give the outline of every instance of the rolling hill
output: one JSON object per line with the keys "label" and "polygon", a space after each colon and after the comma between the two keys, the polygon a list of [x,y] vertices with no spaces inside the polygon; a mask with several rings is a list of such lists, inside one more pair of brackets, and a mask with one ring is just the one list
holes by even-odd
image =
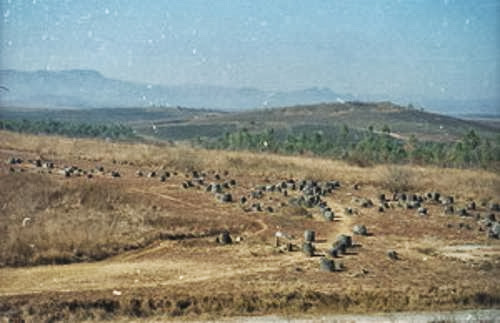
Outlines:
{"label": "rolling hill", "polygon": [[[329,103],[278,108],[253,110],[237,113],[211,114],[190,119],[183,122],[159,124],[158,129],[167,137],[171,139],[179,139],[176,134],[183,132],[182,139],[201,136],[223,135],[229,129],[235,130],[244,128],[251,131],[260,131],[272,128],[277,131],[297,133],[303,131],[322,131],[327,133],[346,125],[350,128],[361,130],[366,130],[371,126],[376,131],[380,131],[386,124],[390,129],[392,134],[405,138],[413,134],[424,140],[453,141],[472,129],[480,135],[492,138],[498,136],[499,130],[494,124],[462,119],[405,107],[388,102],[375,102],[369,103],[353,102],[345,103]],[[138,130],[148,130],[137,124]],[[210,133],[204,133],[205,128]]]}
{"label": "rolling hill", "polygon": [[380,132],[384,126],[388,126],[393,137],[406,138],[413,134],[422,140],[439,141],[454,141],[461,137],[469,130],[473,130],[483,137],[493,139],[497,137],[500,131],[497,123],[473,119],[463,119],[401,106],[388,102],[347,102],[345,103],[329,103],[291,106],[282,108],[256,109],[240,112],[226,112],[207,109],[177,108],[112,108],[90,109],[37,109],[0,107],[0,120],[52,120],[64,122],[100,124],[105,123],[121,123],[131,126],[140,134],[158,139],[175,140],[191,140],[199,137],[216,138],[228,133],[244,129],[255,132],[271,129],[282,135],[321,131],[327,135],[336,135],[341,127],[347,126],[358,131],[366,131],[371,127],[376,132]]}

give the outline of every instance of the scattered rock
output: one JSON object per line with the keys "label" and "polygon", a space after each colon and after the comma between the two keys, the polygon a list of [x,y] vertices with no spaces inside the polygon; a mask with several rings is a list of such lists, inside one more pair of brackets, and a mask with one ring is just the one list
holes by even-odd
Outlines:
{"label": "scattered rock", "polygon": [[500,223],[498,222],[494,222],[489,229],[488,234],[489,237],[492,238],[499,239],[500,237]]}
{"label": "scattered rock", "polygon": [[428,212],[427,208],[421,207],[419,207],[417,211],[418,213],[418,215],[423,216],[427,215],[428,213]]}
{"label": "scattered rock", "polygon": [[337,247],[332,247],[332,248],[328,250],[328,254],[332,257],[336,258],[339,257],[339,248]]}
{"label": "scattered rock", "polygon": [[30,225],[31,219],[32,218],[27,217],[25,217],[22,222],[22,227],[26,227],[29,223]]}
{"label": "scattered rock", "polygon": [[430,196],[430,198],[434,201],[435,201],[439,202],[440,197],[440,193],[438,192],[432,192]]}
{"label": "scattered rock", "polygon": [[476,208],[476,203],[473,201],[469,202],[466,206],[466,209],[469,210],[475,210]]}
{"label": "scattered rock", "polygon": [[399,258],[399,256],[397,252],[393,250],[391,250],[387,252],[388,257],[393,260],[398,260]]}
{"label": "scattered rock", "polygon": [[335,246],[336,245],[342,244],[346,246],[346,248],[351,248],[352,246],[352,237],[348,235],[342,234],[338,236],[336,242]]}
{"label": "scattered rock", "polygon": [[441,202],[443,205],[447,205],[455,203],[454,202],[454,197],[452,196],[447,196],[449,197],[445,197],[441,198]]}
{"label": "scattered rock", "polygon": [[252,191],[251,194],[252,198],[257,199],[261,199],[263,197],[263,193],[262,190],[254,190],[256,191]]}
{"label": "scattered rock", "polygon": [[221,203],[222,202],[227,202],[225,203],[231,202],[233,201],[232,196],[230,193],[226,193],[222,195]]}
{"label": "scattered rock", "polygon": [[232,243],[232,239],[228,231],[224,231],[218,235],[216,239],[216,241],[217,243],[225,245],[226,244],[230,244]]}
{"label": "scattered rock", "polygon": [[336,261],[335,264],[335,271],[343,271],[345,268],[342,262],[338,261]]}
{"label": "scattered rock", "polygon": [[334,272],[335,270],[335,264],[333,260],[325,257],[322,257],[320,260],[320,270],[326,272]]}
{"label": "scattered rock", "polygon": [[262,211],[262,207],[260,203],[254,203],[253,205],[252,203],[251,210],[255,212],[260,212]]}
{"label": "scattered rock", "polygon": [[500,212],[500,204],[498,203],[491,203],[489,207],[491,211],[493,211]]}
{"label": "scattered rock", "polygon": [[444,213],[447,214],[452,214],[454,213],[454,209],[453,205],[446,205],[444,209]]}
{"label": "scattered rock", "polygon": [[353,233],[356,234],[366,236],[368,233],[367,228],[363,225],[355,225],[353,228]]}
{"label": "scattered rock", "polygon": [[496,221],[496,217],[494,213],[490,213],[486,215],[485,218],[489,220],[494,222]]}
{"label": "scattered rock", "polygon": [[313,256],[315,251],[315,247],[313,246],[312,242],[307,242],[307,241],[303,243],[303,245],[302,249],[304,253],[307,257],[311,257]]}
{"label": "scattered rock", "polygon": [[219,202],[228,203],[233,201],[232,196],[230,193],[226,193],[222,194],[218,193],[215,196],[216,198]]}
{"label": "scattered rock", "polygon": [[304,241],[309,242],[314,242],[315,240],[315,231],[309,230],[305,230],[304,233]]}
{"label": "scattered rock", "polygon": [[217,183],[213,183],[209,185],[211,189],[211,192],[214,193],[222,193],[222,188],[221,184]]}
{"label": "scattered rock", "polygon": [[24,161],[20,158],[12,157],[6,162],[9,164],[22,164],[23,162]]}
{"label": "scattered rock", "polygon": [[334,219],[334,215],[333,211],[325,211],[323,214],[324,218],[328,221],[333,221]]}
{"label": "scattered rock", "polygon": [[373,202],[369,199],[363,198],[353,198],[352,201],[362,207],[367,208],[373,206]]}

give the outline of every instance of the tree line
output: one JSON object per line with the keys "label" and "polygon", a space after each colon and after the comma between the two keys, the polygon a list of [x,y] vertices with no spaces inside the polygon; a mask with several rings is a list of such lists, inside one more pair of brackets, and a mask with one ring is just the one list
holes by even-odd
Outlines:
{"label": "tree line", "polygon": [[302,132],[298,134],[288,133],[284,135],[278,134],[272,129],[256,132],[251,132],[245,129],[226,134],[215,140],[206,140],[198,139],[198,145],[211,149],[263,151],[285,154],[309,154],[350,161],[360,165],[369,165],[375,163],[392,163],[431,164],[445,167],[498,168],[500,160],[500,135],[494,140],[480,137],[474,130],[470,130],[459,140],[452,142],[420,141],[414,134],[406,140],[391,137],[389,127],[384,126],[381,132],[375,132],[372,126],[366,131],[359,131],[344,125],[335,133],[326,135],[321,131]]}
{"label": "tree line", "polygon": [[51,120],[30,120],[25,119],[21,120],[0,120],[0,129],[14,131],[24,133],[58,135],[73,137],[98,138],[123,139],[133,139],[137,137],[131,127],[121,124],[96,124],[82,123],[66,122]]}

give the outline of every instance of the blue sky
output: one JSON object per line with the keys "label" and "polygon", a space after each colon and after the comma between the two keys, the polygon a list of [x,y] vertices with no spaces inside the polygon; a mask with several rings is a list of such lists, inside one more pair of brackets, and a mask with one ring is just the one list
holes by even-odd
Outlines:
{"label": "blue sky", "polygon": [[168,84],[196,83],[277,90],[290,90],[315,86],[328,87],[338,92],[359,95],[380,95],[389,97],[420,96],[431,98],[454,99],[486,98],[500,100],[500,69],[498,62],[500,55],[500,0],[424,0],[420,1],[372,0],[333,1],[255,0],[248,1],[228,0],[115,1],[21,0],[1,0],[2,25],[0,31],[0,67],[27,70],[48,69],[55,70],[81,68],[98,70],[108,77],[149,83]]}

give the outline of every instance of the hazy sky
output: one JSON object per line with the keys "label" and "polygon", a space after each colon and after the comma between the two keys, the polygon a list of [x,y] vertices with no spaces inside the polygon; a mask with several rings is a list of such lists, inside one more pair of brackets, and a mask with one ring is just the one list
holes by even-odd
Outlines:
{"label": "hazy sky", "polygon": [[500,25],[500,0],[471,0],[467,1],[439,0],[406,1],[386,0],[345,1],[309,0],[251,0],[247,1],[229,0],[112,1],[26,0],[0,0],[2,17],[0,67],[26,70],[49,69],[53,70],[81,68],[98,70],[108,77],[151,83],[168,84],[197,83],[279,90],[299,89],[313,86],[328,87],[340,93],[363,94],[380,94],[394,97],[422,95],[431,98],[500,98]]}

